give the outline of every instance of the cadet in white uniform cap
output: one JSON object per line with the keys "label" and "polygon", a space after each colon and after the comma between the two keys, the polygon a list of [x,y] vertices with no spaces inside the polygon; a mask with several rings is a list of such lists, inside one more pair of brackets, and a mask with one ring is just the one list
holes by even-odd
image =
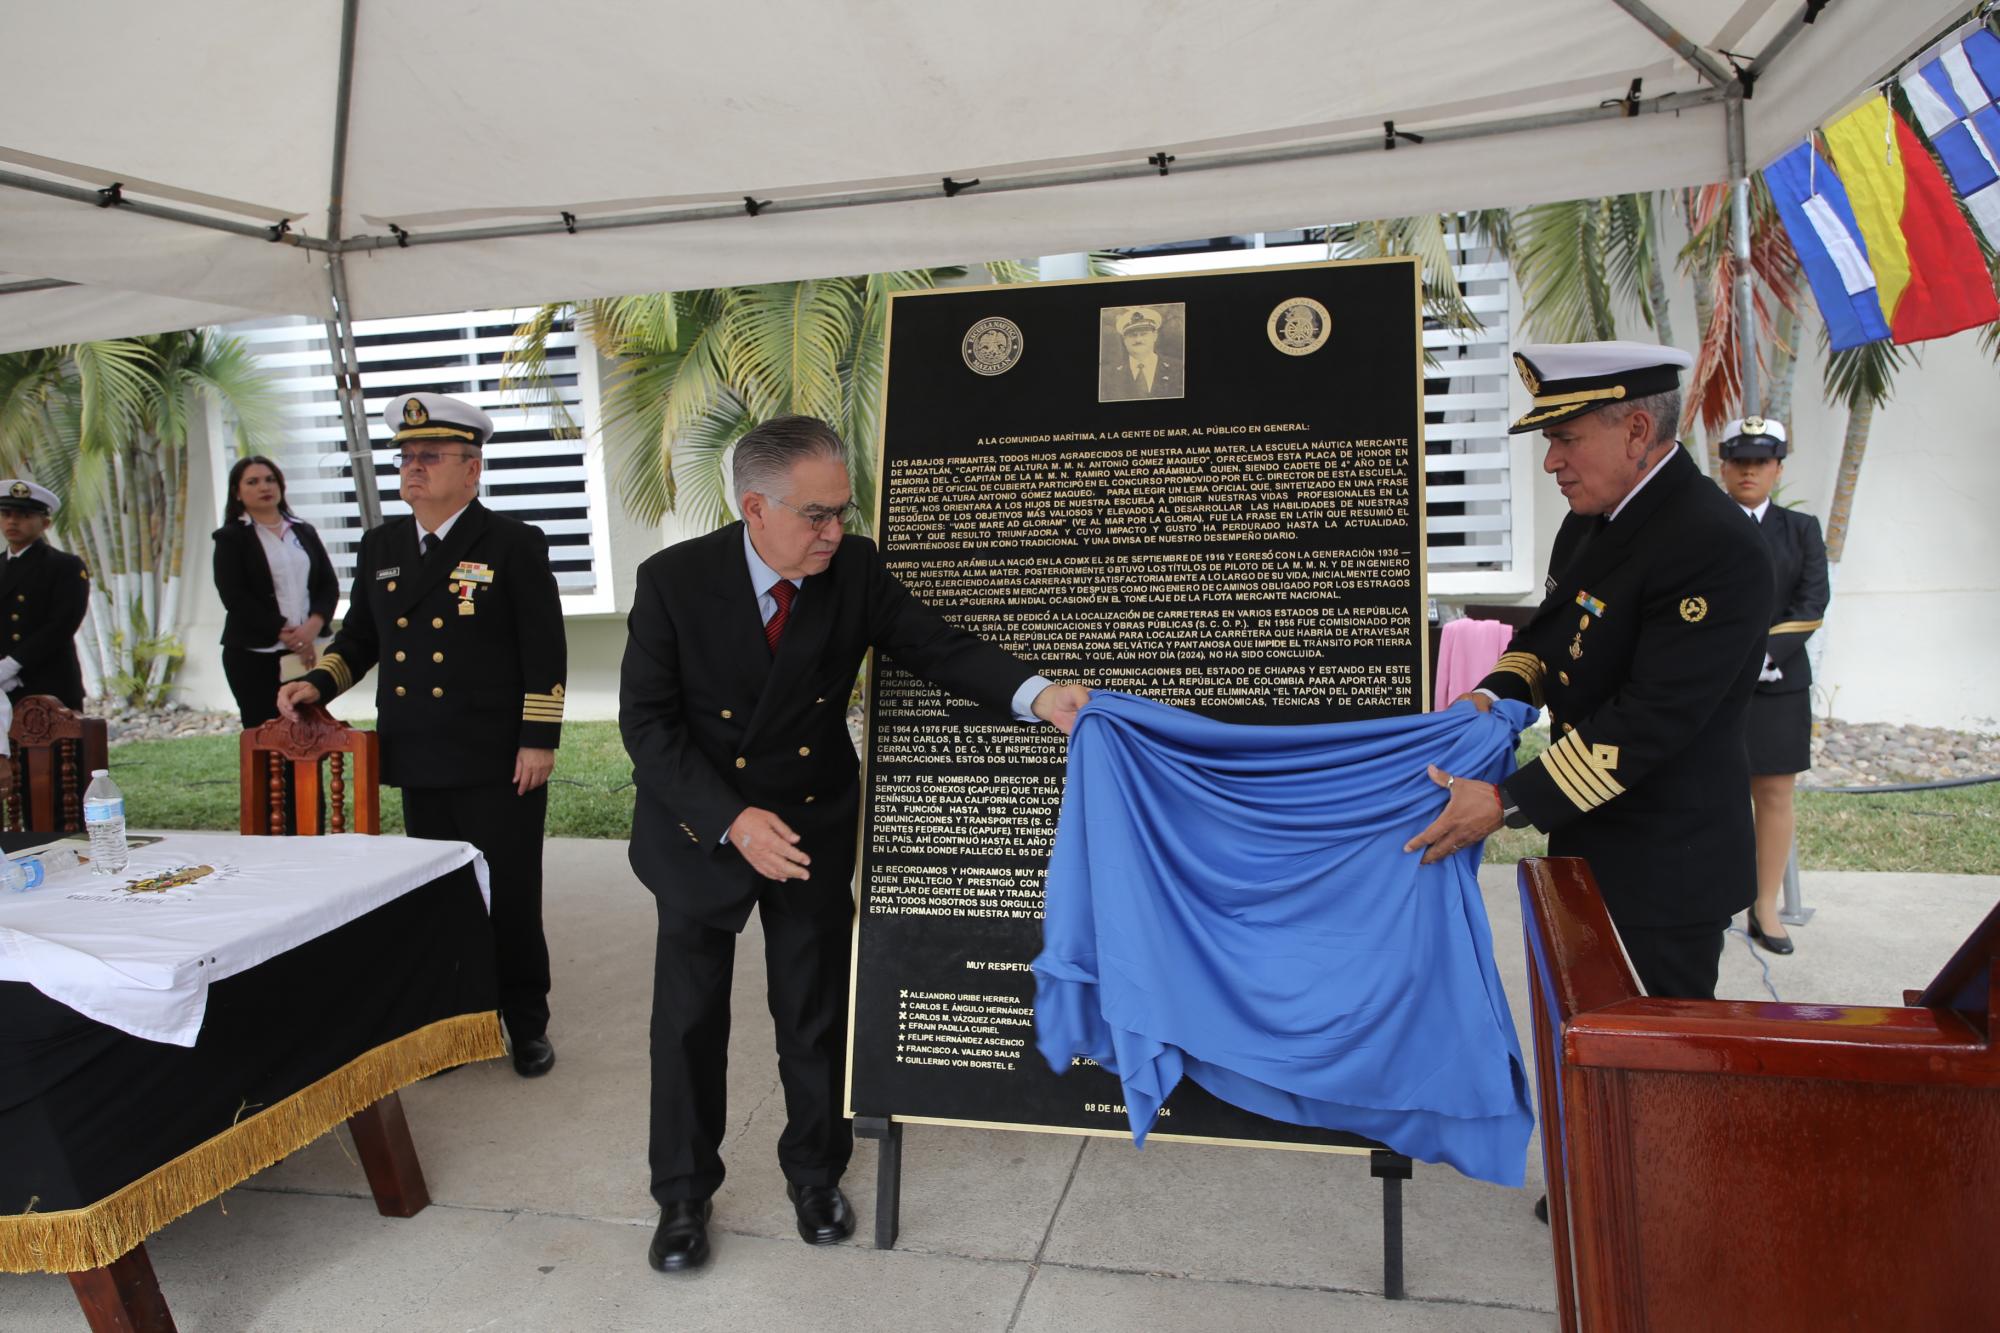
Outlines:
{"label": "cadet in white uniform cap", "polygon": [[76,555],[50,547],[44,536],[61,502],[53,492],[38,483],[19,478],[0,480],[0,532],[7,544],[4,574],[0,572],[0,607],[4,607],[4,629],[0,629],[0,691],[17,700],[28,695],[51,695],[73,710],[84,709],[84,688],[75,639],[88,609],[89,577],[83,561]]}
{"label": "cadet in white uniform cap", "polygon": [[1685,353],[1645,343],[1524,346],[1514,359],[1534,405],[1511,429],[1543,431],[1549,444],[1543,462],[1571,507],[1556,535],[1542,604],[1476,692],[1548,707],[1552,744],[1499,786],[1456,777],[1445,812],[1410,844],[1434,860],[1507,824],[1547,831],[1551,855],[1586,858],[1640,981],[1652,995],[1712,998],[1726,927],[1755,896],[1755,864],[1743,717],[1763,663],[1771,599],[1770,557],[1743,512],[1703,476],[1676,439]]}
{"label": "cadet in white uniform cap", "polygon": [[1779,900],[1795,831],[1794,788],[1797,774],[1810,767],[1810,662],[1804,649],[1808,638],[1820,626],[1829,598],[1829,575],[1824,542],[1817,518],[1772,501],[1789,449],[1786,427],[1778,421],[1754,417],[1729,422],[1720,444],[1722,486],[1759,528],[1773,565],[1775,606],[1765,645],[1763,668],[1748,708],[1746,731],[1756,832],[1758,891],[1746,922],[1752,939],[1771,953],[1790,954],[1796,947],[1779,919]]}
{"label": "cadet in white uniform cap", "polygon": [[502,1012],[517,1072],[527,1078],[546,1073],[556,1058],[548,1036],[549,957],[542,924],[542,845],[550,774],[561,732],[567,652],[559,593],[542,530],[482,505],[477,498],[492,421],[480,408],[443,394],[413,393],[390,400],[384,417],[395,424],[403,497],[414,513],[385,521],[362,537],[348,615],[315,669],[279,690],[281,712],[335,697],[375,668],[384,782],[402,787],[406,825],[411,836],[466,840],[484,852],[491,877],[491,911]]}

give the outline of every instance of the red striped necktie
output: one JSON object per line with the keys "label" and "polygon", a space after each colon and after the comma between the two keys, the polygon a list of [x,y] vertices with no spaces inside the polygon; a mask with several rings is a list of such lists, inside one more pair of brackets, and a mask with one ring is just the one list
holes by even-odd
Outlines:
{"label": "red striped necktie", "polygon": [[783,577],[769,590],[776,604],[776,609],[764,626],[765,636],[770,649],[775,654],[778,648],[788,620],[791,607],[798,590],[796,585]]}

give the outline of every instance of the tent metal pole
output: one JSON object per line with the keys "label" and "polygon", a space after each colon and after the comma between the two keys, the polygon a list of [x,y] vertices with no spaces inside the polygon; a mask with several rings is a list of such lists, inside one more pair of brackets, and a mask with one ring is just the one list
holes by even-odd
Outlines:
{"label": "tent metal pole", "polygon": [[1747,173],[1744,100],[1740,86],[1732,88],[1724,104],[1729,176],[1732,190],[1732,245],[1735,259],[1734,298],[1739,360],[1741,414],[1748,416],[1760,414],[1762,399],[1759,391],[1757,337],[1753,306],[1750,223],[1750,183]]}
{"label": "tent metal pole", "polygon": [[97,207],[104,207],[258,240],[291,245],[310,250],[328,249],[326,241],[297,234],[276,224],[262,225],[226,219],[128,197],[116,186],[103,190],[0,170],[0,186]]}
{"label": "tent metal pole", "polygon": [[1801,5],[1744,70],[1744,79],[1751,84],[1766,71],[1775,57],[1787,47],[1802,33],[1807,25],[1807,14],[1813,11],[1812,5]]}
{"label": "tent metal pole", "polygon": [[1736,80],[1736,74],[1711,55],[1682,34],[1641,0],[1613,0],[1613,2],[1689,63],[1715,88],[1724,88]]}
{"label": "tent metal pole", "polygon": [[326,322],[327,338],[361,524],[366,529],[379,525],[383,518],[352,325],[352,317],[340,240],[358,0],[343,0],[327,226],[330,315]]}
{"label": "tent metal pole", "polygon": [[[655,226],[745,217],[745,204],[729,203],[660,212],[455,229],[352,237],[337,244],[342,254],[430,245]],[[1624,102],[1604,106],[1423,130],[1421,143],[1404,149],[1421,153],[1423,145],[1476,140],[1629,117]],[[1180,158],[1170,168],[1176,174],[1312,160],[1385,151],[1379,136],[1340,141]],[[997,177],[960,187],[957,197],[998,194],[1159,176],[1157,165],[1134,163]],[[944,197],[937,184],[791,199],[777,199],[758,204],[758,216],[813,212],[893,203],[931,201]],[[1725,101],[1725,91],[1713,88],[1662,96],[1639,104],[1640,114],[1676,113]]]}

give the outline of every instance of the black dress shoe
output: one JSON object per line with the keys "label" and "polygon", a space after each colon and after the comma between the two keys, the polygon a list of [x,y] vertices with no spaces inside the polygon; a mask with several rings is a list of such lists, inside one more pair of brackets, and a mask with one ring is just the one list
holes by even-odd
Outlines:
{"label": "black dress shoe", "polygon": [[1758,922],[1755,907],[1748,912],[1748,933],[1757,944],[1768,951],[1778,955],[1789,955],[1794,953],[1794,945],[1788,934],[1770,935],[1763,931]]}
{"label": "black dress shoe", "polygon": [[807,1244],[824,1245],[837,1243],[851,1236],[854,1229],[854,1220],[847,1200],[837,1185],[800,1185],[788,1182],[787,1194],[795,1206],[799,1234]]}
{"label": "black dress shoe", "polygon": [[515,1070],[521,1077],[532,1078],[544,1075],[552,1068],[556,1058],[552,1044],[546,1036],[514,1040],[512,1057]]}
{"label": "black dress shoe", "polygon": [[663,1206],[660,1222],[649,1246],[648,1261],[654,1269],[662,1272],[685,1271],[704,1265],[710,1254],[706,1225],[711,1215],[712,1205],[708,1200],[673,1201]]}

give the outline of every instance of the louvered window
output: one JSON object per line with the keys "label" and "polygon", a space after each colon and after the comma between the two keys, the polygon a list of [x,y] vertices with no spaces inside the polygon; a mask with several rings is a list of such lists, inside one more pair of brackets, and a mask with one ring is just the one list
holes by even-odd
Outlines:
{"label": "louvered window", "polygon": [[[552,562],[568,614],[612,610],[603,467],[590,433],[597,407],[595,357],[579,354],[574,333],[565,324],[550,338],[549,370],[568,419],[499,386],[516,329],[532,312],[523,308],[357,322],[355,332],[383,515],[388,518],[410,512],[399,496],[390,429],[380,418],[386,401],[408,391],[447,393],[477,405],[494,418],[496,430],[485,449],[481,503],[539,527],[549,538]],[[322,323],[293,318],[232,326],[225,331],[243,339],[280,388],[288,428],[276,456],[286,475],[288,500],[298,516],[315,525],[328,547],[346,593],[362,528]]]}

